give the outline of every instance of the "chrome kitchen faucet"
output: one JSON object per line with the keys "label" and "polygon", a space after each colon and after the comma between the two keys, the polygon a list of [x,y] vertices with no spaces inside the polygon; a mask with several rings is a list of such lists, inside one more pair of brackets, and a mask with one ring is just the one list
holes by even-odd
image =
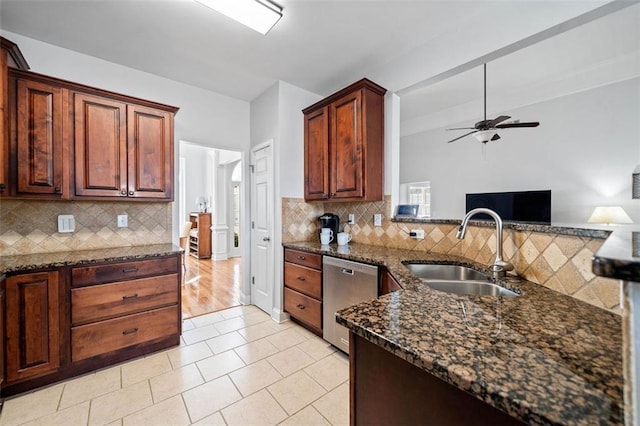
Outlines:
{"label": "chrome kitchen faucet", "polygon": [[493,264],[490,267],[493,277],[499,279],[505,277],[507,271],[513,270],[514,266],[509,262],[502,259],[502,239],[503,223],[501,217],[493,210],[486,208],[477,208],[468,212],[463,219],[456,235],[457,239],[463,239],[465,235],[468,222],[472,216],[482,213],[486,214],[492,217],[496,223],[496,257]]}

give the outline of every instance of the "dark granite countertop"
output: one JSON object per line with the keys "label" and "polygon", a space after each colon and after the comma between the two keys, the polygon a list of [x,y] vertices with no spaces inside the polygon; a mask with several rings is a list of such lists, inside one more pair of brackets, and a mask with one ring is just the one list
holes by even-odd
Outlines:
{"label": "dark granite countertop", "polygon": [[173,244],[158,244],[154,245],[133,246],[103,249],[59,252],[32,254],[0,257],[0,274],[6,274],[14,272],[35,270],[67,266],[73,266],[89,264],[108,261],[116,261],[133,260],[141,258],[156,257],[179,253],[183,251],[181,248]]}
{"label": "dark granite countertop", "polygon": [[404,289],[338,312],[337,321],[365,339],[386,349],[403,359],[503,411],[529,424],[566,424],[575,425],[624,424],[621,318],[617,315],[527,281],[512,278],[500,283],[520,293],[519,297],[462,296],[435,291],[426,286],[403,265],[403,261],[415,261],[460,264],[480,269],[485,267],[462,257],[418,251],[354,244],[344,248],[321,246],[316,242],[284,243],[284,246],[357,261],[386,266]]}
{"label": "dark granite countertop", "polygon": [[628,281],[640,282],[640,232],[616,230],[612,234],[603,244],[594,256],[592,266],[594,274],[605,277],[618,279]]}
{"label": "dark granite countertop", "polygon": [[[612,232],[609,230],[605,230],[599,225],[581,223],[577,224],[563,223],[556,223],[550,224],[546,223],[526,222],[519,222],[503,221],[503,225],[504,229],[511,229],[521,231],[547,233],[585,237],[594,238],[606,238]],[[462,220],[456,219],[438,219],[416,218],[391,218],[392,222],[407,223],[434,224],[441,224],[460,225]],[[472,220],[468,222],[474,226],[495,228],[495,222],[491,221],[476,220]]]}

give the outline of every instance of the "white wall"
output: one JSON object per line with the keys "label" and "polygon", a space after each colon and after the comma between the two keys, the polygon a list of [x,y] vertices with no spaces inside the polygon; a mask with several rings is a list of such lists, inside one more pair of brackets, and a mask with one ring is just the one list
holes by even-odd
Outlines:
{"label": "white wall", "polygon": [[303,168],[304,142],[302,109],[318,101],[322,97],[287,83],[279,81],[254,100],[251,104],[251,146],[255,146],[268,140],[273,140],[274,170],[273,200],[274,208],[274,235],[272,239],[274,250],[274,280],[273,309],[272,316],[276,319],[282,319],[282,275],[283,253],[281,245],[282,210],[281,197],[302,197],[304,193],[303,188]]}
{"label": "white wall", "polygon": [[279,136],[280,140],[279,159],[281,167],[279,167],[280,179],[280,197],[295,197],[300,198],[304,196],[304,125],[302,109],[306,108],[321,99],[321,96],[299,88],[285,82],[279,81]]}
{"label": "white wall", "polygon": [[[186,213],[199,211],[196,202],[196,197],[203,196],[208,197],[212,197],[211,183],[207,177],[207,171],[210,167],[209,160],[209,152],[213,152],[212,148],[181,142],[180,147],[180,157],[185,158],[186,165],[185,174],[186,189],[185,193]],[[180,218],[180,222],[188,219],[186,218]]]}
{"label": "white wall", "polygon": [[[596,205],[622,205],[636,223],[640,222],[640,203],[631,199],[631,173],[640,162],[640,79],[636,78],[504,112],[523,121],[541,121],[539,128],[505,130],[501,132],[501,140],[487,144],[484,157],[481,144],[471,136],[450,144],[445,142],[455,136],[456,132],[436,129],[402,138],[400,153],[400,183],[431,180],[433,218],[461,218],[465,213],[465,193],[552,189],[552,222],[569,224],[584,223]],[[449,127],[467,126],[471,123],[452,123]]]}

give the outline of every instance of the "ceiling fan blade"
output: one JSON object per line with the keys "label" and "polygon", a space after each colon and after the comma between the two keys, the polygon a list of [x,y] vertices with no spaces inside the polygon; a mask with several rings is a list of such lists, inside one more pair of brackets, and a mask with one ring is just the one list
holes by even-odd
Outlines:
{"label": "ceiling fan blade", "polygon": [[458,140],[463,138],[474,133],[476,133],[476,130],[473,131],[468,133],[467,133],[451,140],[446,143],[451,143]]}
{"label": "ceiling fan blade", "polygon": [[515,123],[511,123],[501,124],[494,126],[497,128],[508,128],[529,127],[535,127],[539,126],[540,122],[519,122]]}
{"label": "ceiling fan blade", "polygon": [[462,127],[458,128],[450,128],[444,129],[448,131],[451,130],[476,130],[475,127]]}
{"label": "ceiling fan blade", "polygon": [[509,119],[510,118],[512,118],[510,116],[506,116],[502,115],[504,116],[500,116],[492,120],[488,120],[485,125],[489,128],[493,128],[496,127],[497,124]]}

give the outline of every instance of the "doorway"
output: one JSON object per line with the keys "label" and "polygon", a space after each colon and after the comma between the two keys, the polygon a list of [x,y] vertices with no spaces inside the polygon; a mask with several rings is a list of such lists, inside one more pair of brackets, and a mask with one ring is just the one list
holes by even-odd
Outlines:
{"label": "doorway", "polygon": [[[199,233],[208,232],[210,247],[203,248],[201,253],[195,252],[185,256],[186,271],[184,275],[182,293],[183,319],[212,312],[241,304],[242,285],[242,226],[245,207],[243,201],[244,183],[242,173],[243,158],[241,152],[215,148],[185,141],[179,141],[179,170],[178,174],[180,193],[178,200],[179,224],[190,221],[190,216],[205,212],[211,223],[207,230],[190,231]],[[195,250],[200,250],[199,244]]]}

